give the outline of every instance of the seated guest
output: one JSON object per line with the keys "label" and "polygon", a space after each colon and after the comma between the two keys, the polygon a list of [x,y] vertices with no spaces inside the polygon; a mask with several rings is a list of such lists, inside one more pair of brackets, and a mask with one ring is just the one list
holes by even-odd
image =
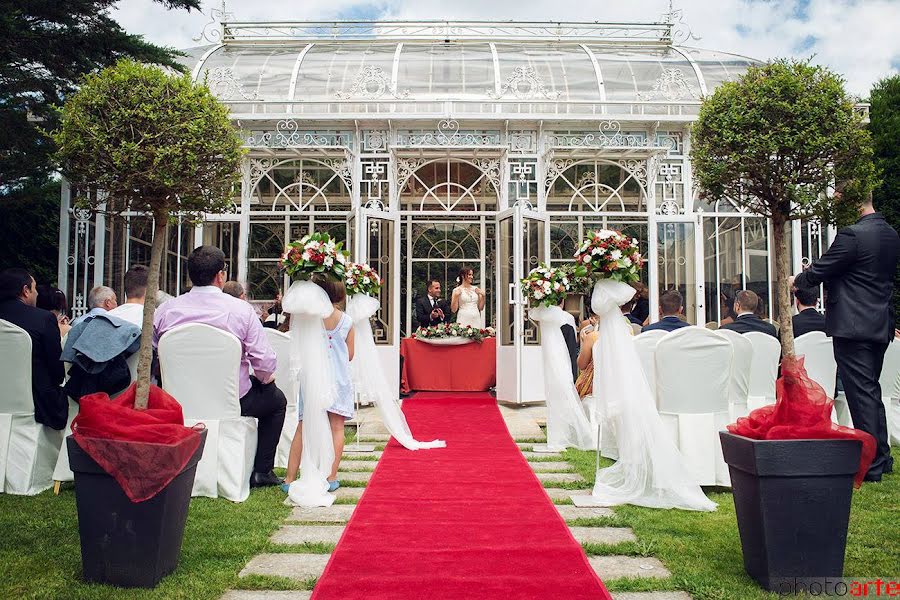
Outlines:
{"label": "seated guest", "polygon": [[659,297],[659,311],[661,319],[655,323],[648,324],[642,328],[642,333],[648,331],[659,330],[670,332],[690,325],[681,318],[683,310],[683,300],[681,294],[676,290],[667,290]]}
{"label": "seated guest", "polygon": [[64,378],[64,367],[60,357],[62,351],[59,325],[56,317],[48,311],[36,307],[38,295],[34,279],[25,269],[11,268],[0,272],[0,318],[25,330],[31,338],[32,368],[32,388],[35,416],[35,421],[57,430],[62,430],[66,425],[68,413],[68,402],[60,386]]}
{"label": "seated guest", "polygon": [[124,274],[124,289],[127,302],[109,311],[110,315],[120,318],[141,328],[143,324],[143,316],[148,277],[148,268],[143,265],[134,265]]}
{"label": "seated guest", "polygon": [[758,316],[755,313],[759,304],[759,298],[756,293],[749,290],[742,290],[737,292],[735,296],[734,309],[736,316],[734,322],[722,325],[719,329],[729,329],[743,334],[753,331],[767,334],[777,338],[777,332],[775,326],[763,320]]}
{"label": "seated guest", "polygon": [[117,300],[115,291],[108,287],[100,285],[91,289],[88,295],[88,305],[89,311],[83,315],[75,319],[71,324],[73,326],[90,317],[107,312],[117,307]]}
{"label": "seated guest", "polygon": [[[253,473],[250,482],[251,487],[280,485],[281,481],[273,472],[275,454],[286,412],[286,398],[274,383],[274,374],[276,370],[276,354],[269,342],[254,308],[247,302],[239,300],[222,292],[227,276],[225,269],[225,254],[215,246],[199,246],[188,256],[188,272],[193,285],[190,291],[168,301],[157,310],[154,316],[154,348],[165,333],[176,326],[191,323],[203,323],[233,334],[241,341],[242,355],[239,374],[239,387],[241,415],[258,418],[258,441]],[[252,366],[254,376],[249,375]]]}
{"label": "seated guest", "polygon": [[451,319],[451,313],[450,308],[445,301],[441,300],[441,282],[437,279],[432,279],[428,281],[427,294],[423,297],[418,298],[415,303],[416,311],[416,322],[419,327],[427,327],[443,323],[448,323]]}
{"label": "seated guest", "polygon": [[640,325],[643,323],[643,320],[631,313],[635,305],[635,301],[632,300],[620,307],[623,314],[628,320],[630,323]]}
{"label": "seated guest", "polygon": [[241,300],[246,300],[246,296],[243,287],[239,281],[230,280],[225,283],[222,289],[224,293]]}
{"label": "seated guest", "polygon": [[68,316],[68,306],[65,293],[55,287],[45,284],[41,284],[36,286],[38,294],[36,307],[48,311],[56,316],[61,336],[65,336],[71,328]]}
{"label": "seated guest", "polygon": [[[580,350],[579,342],[577,338],[577,334],[574,326],[569,324],[563,324],[560,328],[562,332],[564,340],[568,350],[573,378],[573,382],[577,380],[578,376],[578,368],[577,361]],[[562,309],[565,303],[565,299],[559,305]]]}
{"label": "seated guest", "polygon": [[632,309],[631,314],[638,319],[639,324],[643,324],[649,317],[649,309],[648,288],[641,282],[634,282],[630,284],[636,290],[636,294],[634,298],[634,306]]}
{"label": "seated guest", "polygon": [[814,331],[820,331],[825,332],[825,316],[816,310],[816,306],[818,297],[818,287],[810,288],[795,288],[793,291],[794,298],[798,314],[792,317],[792,321],[793,331],[795,338],[807,333]]}

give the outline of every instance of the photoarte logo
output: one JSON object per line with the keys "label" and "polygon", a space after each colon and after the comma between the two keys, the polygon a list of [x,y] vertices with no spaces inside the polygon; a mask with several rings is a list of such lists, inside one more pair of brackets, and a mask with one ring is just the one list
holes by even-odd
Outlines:
{"label": "photoarte logo", "polygon": [[845,578],[783,578],[777,581],[773,589],[780,595],[785,596],[804,593],[811,597],[824,597],[889,598],[900,598],[900,580],[889,578],[861,579]]}

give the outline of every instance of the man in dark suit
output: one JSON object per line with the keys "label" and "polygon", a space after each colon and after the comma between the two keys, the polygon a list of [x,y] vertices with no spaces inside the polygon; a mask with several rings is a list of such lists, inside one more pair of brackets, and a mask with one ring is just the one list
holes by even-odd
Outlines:
{"label": "man in dark suit", "polygon": [[678,290],[666,290],[659,298],[659,311],[661,319],[655,323],[648,324],[642,328],[642,332],[657,330],[669,332],[685,327],[689,326],[689,323],[681,319],[680,316],[683,310],[683,299]]}
{"label": "man in dark suit", "polygon": [[810,332],[817,331],[825,332],[825,316],[819,312],[815,308],[818,297],[818,287],[802,288],[794,289],[793,293],[798,314],[792,317],[792,323],[793,333],[795,338]]}
{"label": "man in dark suit", "polygon": [[742,334],[750,332],[759,332],[767,334],[777,338],[778,336],[775,326],[765,321],[755,314],[760,302],[758,295],[752,291],[748,290],[741,290],[736,293],[734,304],[734,311],[737,316],[733,322],[721,326],[720,329],[729,329]]}
{"label": "man in dark suit", "polygon": [[441,282],[437,279],[431,279],[428,283],[427,294],[423,297],[418,298],[415,303],[416,311],[416,321],[419,327],[428,327],[442,323],[446,323],[450,322],[451,312],[446,302],[440,299],[441,291]]}
{"label": "man in dark suit", "polygon": [[66,425],[68,413],[68,402],[60,385],[64,378],[64,367],[60,357],[62,351],[60,329],[57,319],[51,312],[36,308],[37,293],[34,279],[25,269],[11,268],[0,272],[0,318],[25,330],[32,339],[32,390],[36,421],[57,430],[62,430]]}
{"label": "man in dark suit", "polygon": [[891,457],[885,411],[879,380],[885,352],[894,337],[894,316],[891,304],[894,277],[900,248],[900,236],[874,208],[870,197],[861,207],[861,217],[854,225],[841,229],[826,253],[795,278],[794,286],[798,288],[811,287],[824,283],[826,292],[825,332],[833,338],[835,358],[855,427],[873,435],[877,443],[876,455],[866,476],[866,481],[880,481],[883,474],[892,472],[893,461]]}
{"label": "man in dark suit", "polygon": [[620,308],[624,316],[633,324],[642,325],[643,321],[633,314],[632,315],[632,311],[635,305],[635,300],[632,300],[620,307]]}

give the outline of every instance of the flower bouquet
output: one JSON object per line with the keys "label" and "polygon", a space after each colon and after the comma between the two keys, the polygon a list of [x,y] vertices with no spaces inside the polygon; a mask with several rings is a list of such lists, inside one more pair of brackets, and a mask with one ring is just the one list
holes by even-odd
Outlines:
{"label": "flower bouquet", "polygon": [[[522,291],[530,306],[558,306],[572,290],[575,267],[570,269],[549,267],[543,264],[528,272],[528,276],[521,280]],[[587,270],[583,267],[577,267],[586,279]]]}
{"label": "flower bouquet", "polygon": [[640,253],[637,239],[626,237],[620,232],[609,230],[590,231],[574,255],[576,265],[584,266],[595,279],[609,279],[626,283],[640,280],[640,271],[644,261]]}
{"label": "flower bouquet", "polygon": [[308,280],[313,274],[322,274],[340,280],[344,279],[349,261],[349,253],[343,249],[343,242],[335,242],[327,233],[311,233],[288,245],[281,259],[281,266],[293,281]]}
{"label": "flower bouquet", "polygon": [[495,333],[494,329],[490,327],[482,328],[461,325],[456,323],[448,323],[425,327],[419,327],[413,335],[415,339],[435,345],[461,345],[475,341],[480,343],[485,337],[494,337]]}
{"label": "flower bouquet", "polygon": [[361,295],[366,295],[372,297],[378,296],[382,285],[382,279],[374,269],[367,264],[353,263],[349,263],[346,268],[345,273],[345,283],[348,296]]}

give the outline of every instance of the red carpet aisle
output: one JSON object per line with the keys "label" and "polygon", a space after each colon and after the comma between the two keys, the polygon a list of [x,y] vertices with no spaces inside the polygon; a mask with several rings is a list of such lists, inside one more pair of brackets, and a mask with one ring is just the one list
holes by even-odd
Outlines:
{"label": "red carpet aisle", "polygon": [[441,395],[434,393],[404,401],[404,410],[414,434],[420,439],[445,438],[448,448],[410,452],[391,440],[325,571],[314,589],[313,600],[361,600],[564,599],[608,600],[610,596],[592,570],[579,544],[575,541],[507,431],[494,399],[486,394]]}

